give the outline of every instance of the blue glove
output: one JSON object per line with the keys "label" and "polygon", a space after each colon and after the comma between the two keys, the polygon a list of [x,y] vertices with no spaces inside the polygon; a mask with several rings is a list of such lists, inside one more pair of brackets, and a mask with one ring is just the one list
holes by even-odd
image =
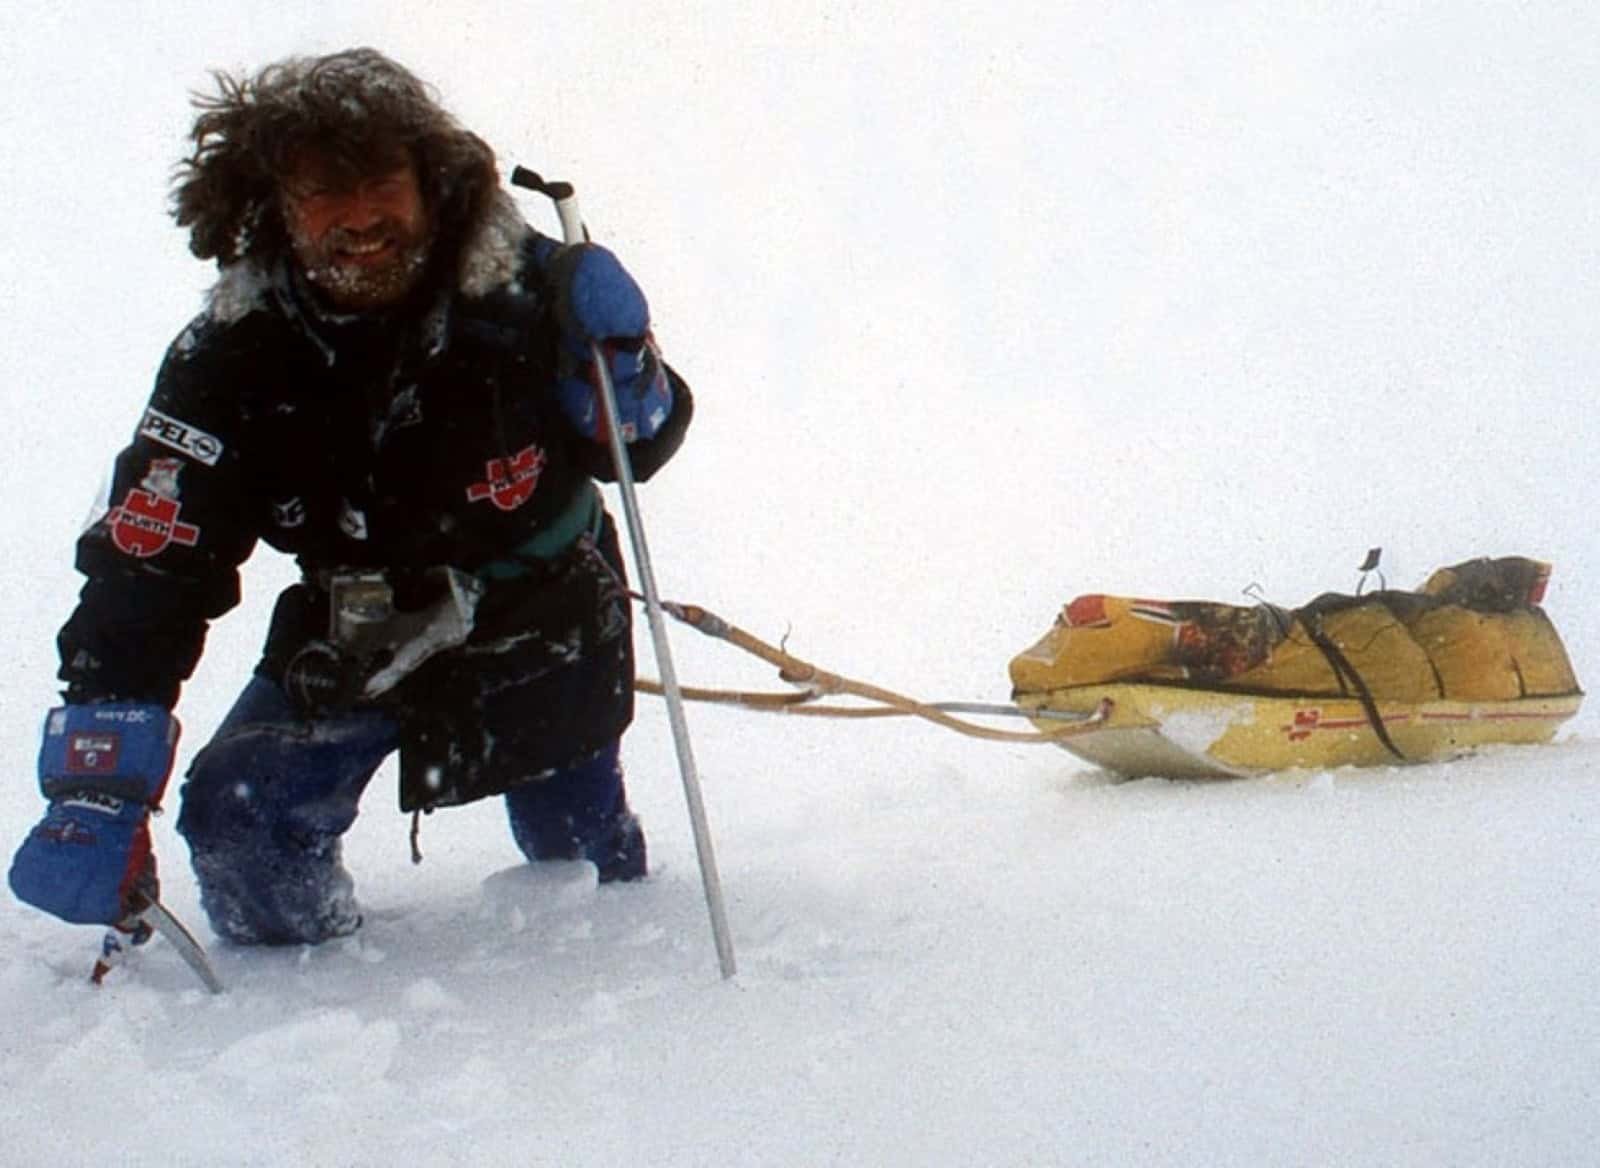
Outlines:
{"label": "blue glove", "polygon": [[641,290],[613,253],[597,244],[576,244],[560,248],[551,259],[547,273],[555,290],[557,322],[563,339],[557,389],[562,410],[586,438],[601,438],[602,418],[592,346],[599,345],[610,372],[617,402],[618,422],[626,442],[655,435],[672,410],[672,391],[649,331],[649,307]]}
{"label": "blue glove", "polygon": [[[672,413],[673,393],[651,337],[633,341],[606,341],[599,346],[610,371],[621,431],[626,442],[653,437]],[[562,410],[581,434],[590,439],[602,439],[601,397],[593,359],[578,361],[563,356],[556,388]]]}
{"label": "blue glove", "polygon": [[21,900],[72,923],[118,925],[157,895],[156,869],[148,827],[149,814],[158,804],[170,776],[180,724],[164,707],[152,703],[111,702],[54,708],[48,716],[38,764],[41,791],[50,802],[45,815],[17,850],[9,874],[10,889]]}
{"label": "blue glove", "polygon": [[589,343],[616,338],[642,338],[650,328],[649,307],[641,289],[612,252],[597,244],[575,244],[560,247],[549,260],[548,277],[554,290],[557,321],[567,348],[579,359],[587,359]]}

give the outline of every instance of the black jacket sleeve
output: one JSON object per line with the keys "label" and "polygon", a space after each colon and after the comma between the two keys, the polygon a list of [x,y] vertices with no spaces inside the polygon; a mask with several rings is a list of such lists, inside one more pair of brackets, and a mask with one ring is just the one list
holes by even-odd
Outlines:
{"label": "black jacket sleeve", "polygon": [[229,382],[227,329],[203,318],[191,325],[167,352],[151,398],[131,442],[116,458],[107,507],[77,541],[76,566],[87,578],[77,606],[57,638],[67,701],[86,701],[113,698],[159,702],[170,707],[199,659],[208,622],[239,603],[238,567],[254,546],[257,509],[245,493],[237,411]]}

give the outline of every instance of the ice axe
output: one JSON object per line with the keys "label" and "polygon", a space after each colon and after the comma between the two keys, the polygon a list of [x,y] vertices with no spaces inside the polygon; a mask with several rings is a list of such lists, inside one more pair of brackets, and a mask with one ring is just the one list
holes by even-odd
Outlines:
{"label": "ice axe", "polygon": [[[662,604],[656,585],[638,505],[631,464],[618,420],[615,391],[606,359],[598,343],[590,343],[590,355],[596,374],[600,402],[626,523],[638,572],[691,822],[722,977],[732,978],[736,968],[713,846],[684,713],[684,702],[670,653]],[[573,186],[565,182],[549,182],[523,166],[516,166],[509,177],[512,184],[548,196],[554,203],[566,244],[586,243],[589,236],[580,216]]]}
{"label": "ice axe", "polygon": [[93,968],[90,980],[97,986],[103,984],[104,978],[125,958],[129,945],[143,945],[155,932],[167,939],[183,960],[213,994],[222,994],[225,988],[210,962],[203,947],[183,923],[154,896],[142,893],[136,896],[136,903],[127,917],[117,925],[107,930],[103,940],[101,953]]}

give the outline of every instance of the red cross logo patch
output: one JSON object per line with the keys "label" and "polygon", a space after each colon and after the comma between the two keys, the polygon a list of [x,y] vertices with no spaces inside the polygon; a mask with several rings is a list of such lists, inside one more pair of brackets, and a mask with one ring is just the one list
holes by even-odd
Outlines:
{"label": "red cross logo patch", "polygon": [[497,509],[510,512],[525,503],[532,495],[546,461],[544,451],[535,445],[531,445],[509,458],[493,458],[486,462],[485,482],[471,484],[465,493],[469,503],[488,499]]}
{"label": "red cross logo patch", "polygon": [[171,542],[191,547],[197,544],[200,533],[198,526],[180,521],[180,503],[178,499],[165,497],[137,487],[130,489],[122,504],[112,509],[107,518],[114,544],[123,552],[138,558],[148,558],[160,554]]}

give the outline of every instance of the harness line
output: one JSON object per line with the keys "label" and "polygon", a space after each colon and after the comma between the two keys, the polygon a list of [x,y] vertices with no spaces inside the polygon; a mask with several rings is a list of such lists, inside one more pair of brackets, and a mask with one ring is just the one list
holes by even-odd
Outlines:
{"label": "harness line", "polygon": [[[1019,743],[1052,743],[1101,727],[1111,714],[1111,700],[1104,700],[1094,712],[1084,715],[1065,715],[1043,710],[1029,712],[1016,707],[989,706],[967,703],[930,703],[823,670],[757,637],[698,605],[662,601],[662,610],[704,634],[726,642],[777,667],[780,680],[802,688],[794,692],[764,692],[679,686],[682,696],[688,700],[740,706],[766,712],[841,718],[915,716],[973,738]],[[952,710],[1002,715],[1060,719],[1064,725],[1050,730],[1007,731],[953,716]],[[867,707],[812,704],[822,697],[846,695],[875,704]],[[641,677],[634,683],[637,691],[660,696],[664,691],[659,682]]]}

